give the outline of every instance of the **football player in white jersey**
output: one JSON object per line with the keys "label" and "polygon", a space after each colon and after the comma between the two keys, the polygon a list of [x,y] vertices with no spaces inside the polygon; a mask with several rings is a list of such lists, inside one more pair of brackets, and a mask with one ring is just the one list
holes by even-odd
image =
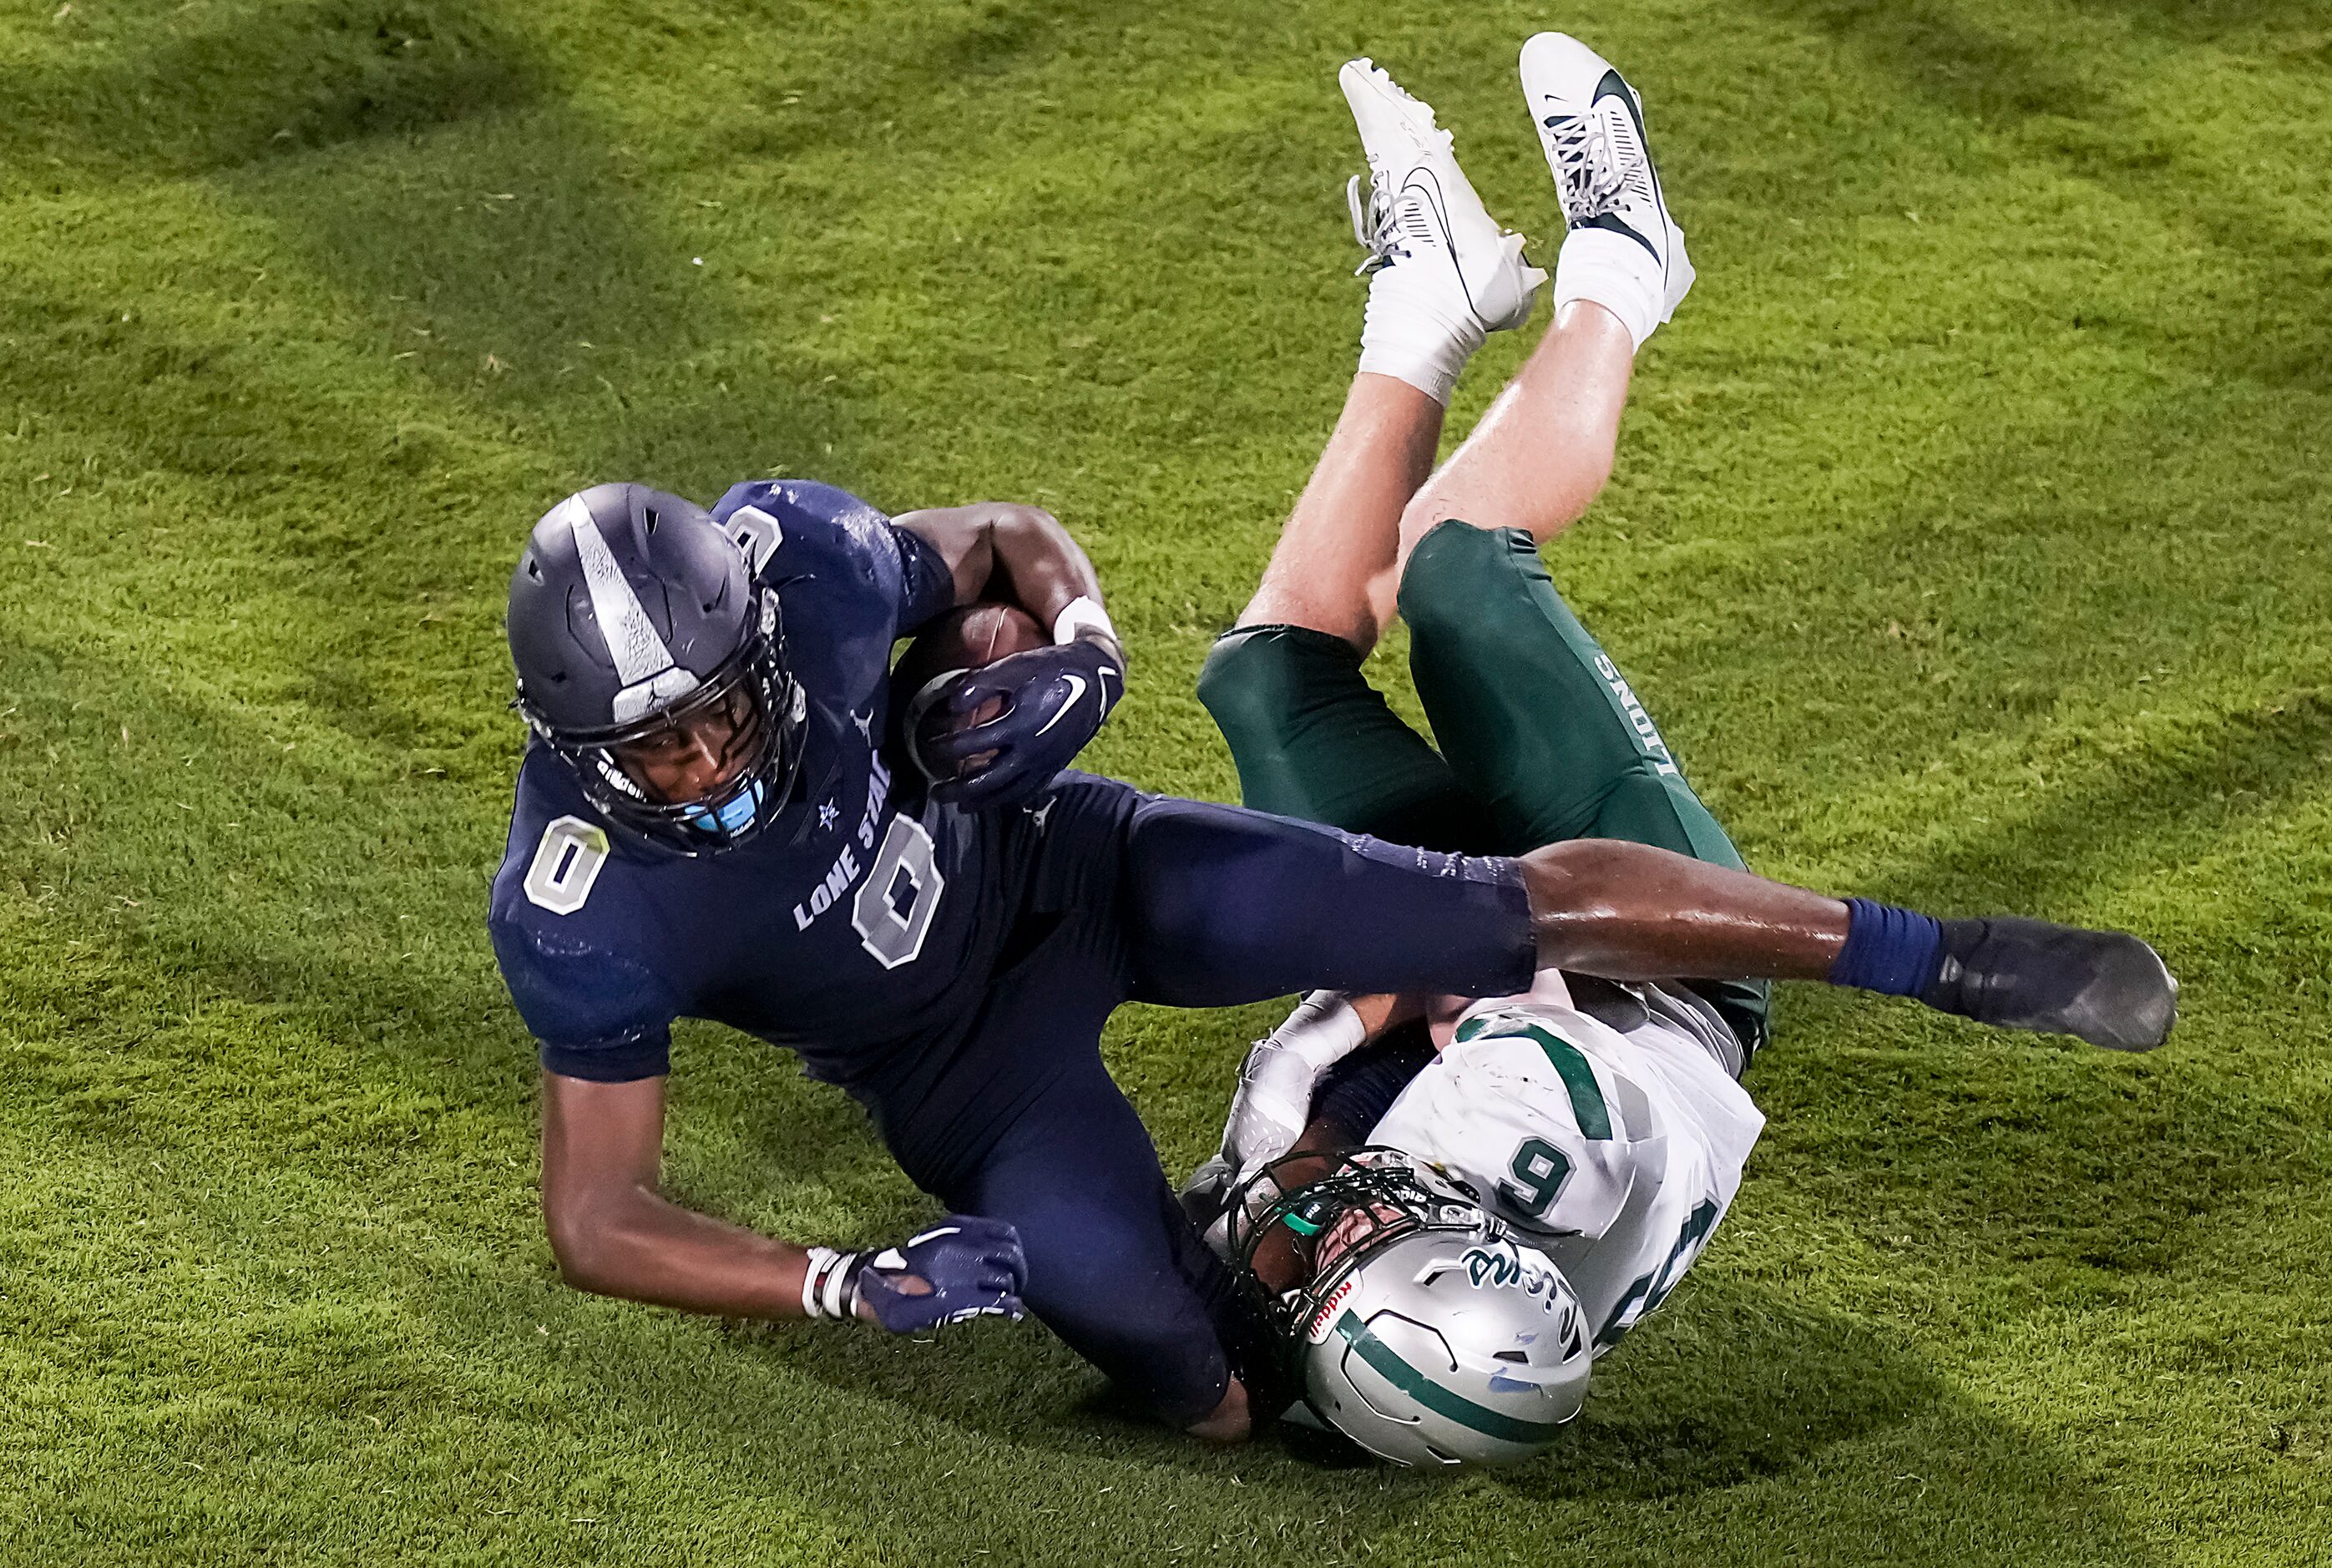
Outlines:
{"label": "football player in white jersey", "polygon": [[[1199,690],[1234,750],[1246,804],[1435,849],[1500,854],[1574,840],[1608,916],[1636,913],[1678,959],[1678,979],[1623,984],[1546,970],[1531,994],[1492,999],[1312,996],[1245,1063],[1222,1149],[1185,1194],[1213,1243],[1244,1268],[1285,1341],[1293,1388],[1313,1412],[1378,1455],[1411,1465],[1511,1461],[1544,1449],[1581,1405],[1591,1362],[1661,1303],[1706,1245],[1734,1196],[1763,1118],[1737,1080],[1766,1035],[1767,986],[1692,970],[1693,932],[1652,922],[1695,874],[1743,864],[1616,665],[1563,605],[1536,552],[1582,514],[1609,475],[1635,353],[1683,301],[1695,277],[1649,148],[1640,98],[1607,62],[1575,39],[1542,33],[1522,50],[1521,81],[1568,226],[1554,276],[1554,320],[1529,359],[1448,464],[1433,472],[1446,399],[1486,333],[1521,325],[1545,280],[1481,206],[1429,110],[1363,59],[1341,73],[1371,170],[1350,192],[1371,285],[1359,368],[1342,418],[1245,614],[1210,654]],[[2011,917],[1948,921],[1855,898],[1829,979],[2009,1027],[2062,1030],[2117,1049],[2159,1046],[2174,1018],[2175,986],[2156,953],[2138,940]],[[1410,624],[1414,682],[1440,749],[1393,716],[1360,666],[1395,612]]]}

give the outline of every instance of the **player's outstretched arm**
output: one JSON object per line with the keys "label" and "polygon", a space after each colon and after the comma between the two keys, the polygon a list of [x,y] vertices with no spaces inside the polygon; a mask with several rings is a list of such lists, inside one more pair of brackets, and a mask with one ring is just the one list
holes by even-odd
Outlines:
{"label": "player's outstretched arm", "polygon": [[1995,1026],[2069,1034],[2112,1049],[2150,1049],[2165,1042],[2175,1019],[2177,984],[2151,946],[2125,932],[2090,931],[2014,917],[1945,921],[1864,900],[1840,900],[1640,844],[1582,838],[1545,846],[1520,858],[1543,966],[1626,980],[1735,976],[1817,980],[1916,998],[1930,1006]]}
{"label": "player's outstretched arm", "polygon": [[869,1254],[799,1248],[672,1204],[657,1189],[663,1141],[664,1079],[607,1085],[545,1072],[542,1199],[547,1229],[564,1279],[579,1289],[712,1315],[762,1318],[857,1316],[903,1334],[986,1314],[1019,1317],[1027,1266],[1014,1228],[997,1220],[955,1216],[897,1247]]}

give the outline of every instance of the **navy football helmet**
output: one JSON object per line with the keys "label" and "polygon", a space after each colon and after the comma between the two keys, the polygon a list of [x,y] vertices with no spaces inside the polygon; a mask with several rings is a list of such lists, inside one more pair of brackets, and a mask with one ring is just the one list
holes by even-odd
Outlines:
{"label": "navy football helmet", "polygon": [[[612,825],[691,856],[731,847],[760,833],[783,811],[800,763],[807,695],[786,670],[777,594],[756,581],[742,543],[726,535],[705,510],[682,498],[634,483],[607,483],[569,496],[538,521],[512,577],[506,626],[518,679],[517,708],[534,732],[573,770],[588,799]],[[643,780],[637,759],[662,741],[699,732],[720,738],[719,785],[700,799],[663,799]]]}

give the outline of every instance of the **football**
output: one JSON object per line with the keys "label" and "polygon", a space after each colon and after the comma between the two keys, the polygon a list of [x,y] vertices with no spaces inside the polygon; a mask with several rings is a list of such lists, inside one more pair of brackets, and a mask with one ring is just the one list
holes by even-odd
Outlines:
{"label": "football", "polygon": [[966,715],[951,720],[935,710],[952,678],[1008,655],[1050,644],[1050,637],[1034,617],[1017,607],[999,602],[980,602],[951,611],[918,632],[894,666],[892,676],[892,711],[908,755],[922,765],[919,741],[997,718],[1001,705],[993,700]]}

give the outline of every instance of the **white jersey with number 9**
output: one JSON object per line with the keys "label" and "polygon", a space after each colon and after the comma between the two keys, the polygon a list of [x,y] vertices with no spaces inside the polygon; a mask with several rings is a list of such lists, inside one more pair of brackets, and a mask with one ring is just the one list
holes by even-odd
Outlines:
{"label": "white jersey with number 9", "polygon": [[1471,1184],[1499,1217],[1554,1260],[1586,1310],[1599,1355],[1661,1302],[1699,1254],[1738,1189],[1745,1160],[1764,1123],[1763,1115],[1718,1058],[1721,1022],[1703,1003],[1651,987],[1634,988],[1647,1003],[1645,1020],[1623,1032],[1575,1009],[1550,973],[1530,997],[1478,1001],[1461,1018],[1455,1040],[1407,1086],[1368,1138],[1435,1162]]}

